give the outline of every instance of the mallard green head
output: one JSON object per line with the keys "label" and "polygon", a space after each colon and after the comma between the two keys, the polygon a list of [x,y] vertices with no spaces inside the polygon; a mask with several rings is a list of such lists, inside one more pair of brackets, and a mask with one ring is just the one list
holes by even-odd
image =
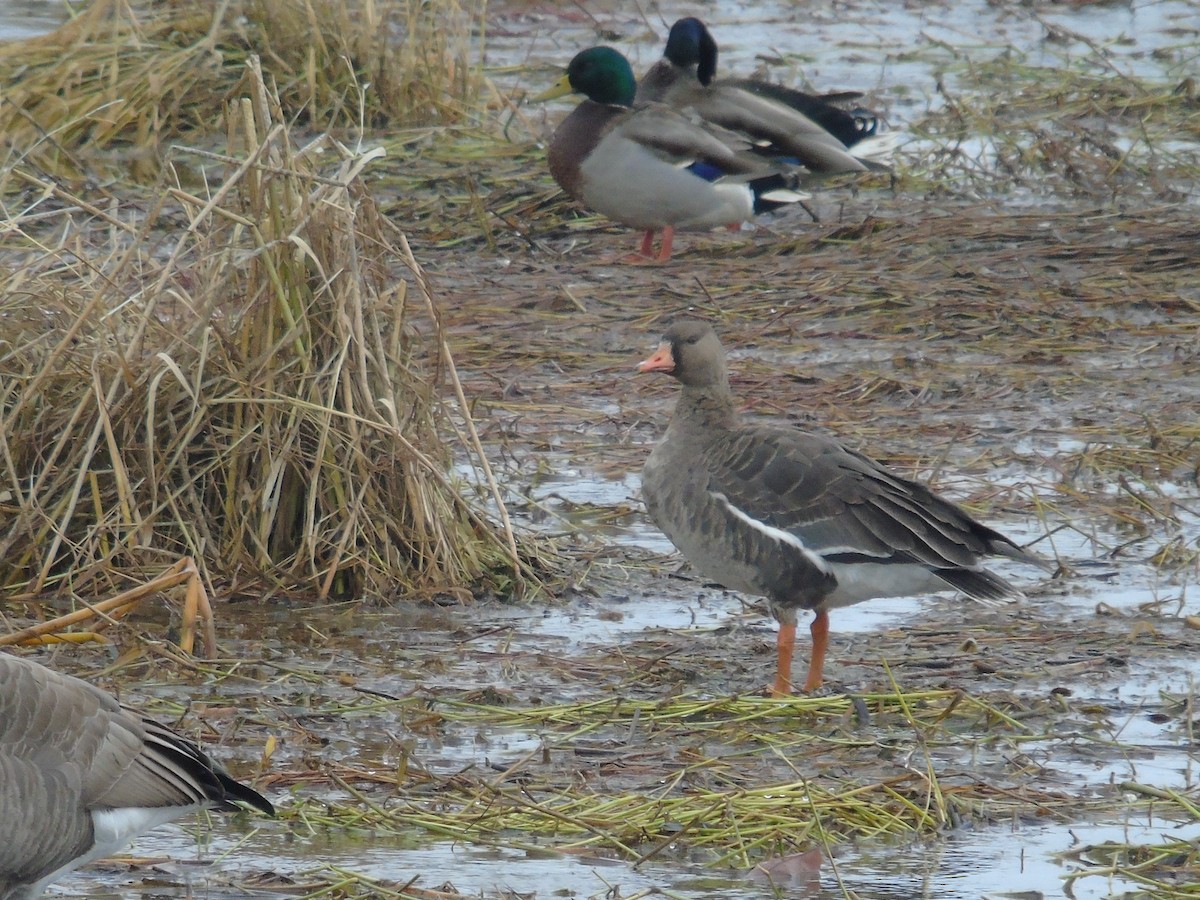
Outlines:
{"label": "mallard green head", "polygon": [[632,106],[636,91],[636,82],[630,63],[618,50],[604,46],[597,46],[580,52],[571,60],[566,73],[555,85],[535,99],[540,100],[550,99],[569,93],[581,93],[594,102],[623,106]]}

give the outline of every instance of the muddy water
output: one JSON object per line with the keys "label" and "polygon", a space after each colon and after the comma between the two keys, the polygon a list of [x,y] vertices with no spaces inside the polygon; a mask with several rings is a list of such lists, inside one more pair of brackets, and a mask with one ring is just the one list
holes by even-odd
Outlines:
{"label": "muddy water", "polygon": [[[682,860],[645,866],[637,870],[608,860],[548,856],[540,859],[522,851],[461,846],[420,847],[373,838],[331,836],[299,841],[266,830],[252,835],[241,845],[218,833],[200,844],[186,832],[168,827],[139,839],[137,850],[142,856],[162,858],[133,877],[109,870],[102,878],[75,878],[61,885],[63,895],[104,900],[131,897],[188,897],[177,883],[187,884],[196,898],[266,896],[230,890],[224,880],[235,873],[240,879],[255,871],[311,871],[320,864],[342,868],[386,881],[405,883],[416,876],[415,886],[430,889],[451,887],[466,895],[493,897],[512,891],[544,897],[610,898],[648,892],[699,900],[757,900],[772,896],[771,890],[733,873]],[[1124,826],[1076,826],[1070,829],[1026,827],[957,835],[928,844],[841,850],[836,862],[844,885],[864,899],[907,900],[926,897],[941,900],[978,900],[985,897],[1064,897],[1062,879],[1071,866],[1052,860],[1050,854],[1069,854],[1086,843],[1160,841],[1165,834],[1181,840],[1196,839],[1200,831],[1177,828],[1173,822],[1142,822]],[[1109,878],[1087,878],[1073,884],[1073,900],[1102,900],[1134,889],[1136,885]],[[831,900],[845,897],[826,870],[824,886],[788,885],[784,895]],[[213,862],[227,851],[235,855]]]}
{"label": "muddy water", "polygon": [[[221,686],[221,697],[266,693],[285,715],[273,730],[286,740],[271,769],[288,773],[300,760],[287,726],[294,715],[322,744],[305,752],[323,764],[395,765],[394,738],[409,741],[414,761],[439,777],[502,766],[536,752],[554,737],[539,729],[446,727],[433,736],[406,733],[403,723],[373,717],[369,724],[332,713],[353,697],[339,679],[366,691],[401,697],[414,688],[451,697],[475,686],[510,692],[519,707],[538,697],[555,700],[608,697],[608,687],[571,679],[555,665],[670,635],[710,663],[767,643],[773,630],[768,619],[725,592],[691,586],[672,595],[659,580],[647,595],[596,596],[564,604],[419,610],[362,606],[240,612],[229,642],[292,670],[323,675],[321,682]],[[747,900],[771,895],[741,872],[713,866],[709,855],[680,846],[637,868],[609,859],[436,841],[419,829],[400,836],[250,819],[216,826],[168,826],[138,840],[136,856],[161,858],[130,871],[103,869],[77,873],[63,887],[78,897],[248,897],[241,885],[265,872],[300,880],[338,867],[364,877],[491,897],[510,891],[544,896],[615,897],[650,891],[681,897]],[[1024,820],[955,828],[933,839],[871,841],[834,847],[833,865],[846,888],[865,898],[975,898],[1022,892],[1048,897],[1063,897],[1062,877],[1077,869],[1072,855],[1087,843],[1200,839],[1200,824],[1142,815],[1050,825]],[[1021,689],[1037,694],[1066,683],[1106,710],[1111,748],[1088,736],[1051,735],[1022,743],[1021,752],[1044,766],[1065,793],[1085,792],[1128,781],[1193,792],[1197,783],[1197,748],[1180,742],[1176,719],[1163,717],[1162,693],[1186,697],[1195,678],[1185,659],[1145,655],[1128,669],[1091,670],[1081,676],[1034,675]],[[962,613],[960,601],[936,596],[922,601],[884,601],[838,612],[834,652],[839,661],[884,652],[899,667],[903,658],[887,642],[932,620],[953,624]],[[1150,589],[1150,575],[1129,565],[1098,580],[1077,579],[1068,594],[1041,593],[1030,601],[1045,620],[1092,622],[1096,605],[1127,609],[1131,594]],[[703,678],[690,688],[712,697],[766,682],[771,654],[762,652],[745,676]],[[205,703],[206,687],[146,684],[141,697]],[[1077,882],[1071,897],[1100,899],[1133,887],[1105,877]],[[937,760],[943,776],[988,765],[977,747]],[[831,900],[844,896],[828,863],[817,886],[796,886],[793,895]],[[282,809],[289,807],[289,789],[268,792]],[[1051,648],[1037,654],[1052,669],[1061,653]],[[322,786],[314,796],[342,800],[346,795]],[[878,661],[870,661],[865,680],[878,680]],[[849,684],[859,680],[843,664],[839,669]],[[548,659],[543,670],[533,669],[535,658]]]}

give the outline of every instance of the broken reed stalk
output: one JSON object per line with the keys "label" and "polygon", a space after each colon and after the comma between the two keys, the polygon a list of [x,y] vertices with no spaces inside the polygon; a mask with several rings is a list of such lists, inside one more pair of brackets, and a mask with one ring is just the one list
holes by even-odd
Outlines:
{"label": "broken reed stalk", "polygon": [[[56,232],[44,227],[58,215],[36,199],[10,229],[28,248],[21,266],[0,271],[0,321],[5,329],[0,395],[0,505],[0,587],[29,598],[54,587],[72,590],[125,570],[137,578],[167,557],[194,556],[207,579],[238,583],[266,579],[279,588],[330,596],[417,594],[477,587],[510,594],[529,582],[533,546],[521,546],[506,519],[500,528],[472,496],[480,490],[450,475],[454,457],[482,469],[478,439],[460,443],[453,435],[470,417],[462,391],[443,401],[441,383],[450,357],[435,314],[418,323],[407,307],[407,282],[394,278],[391,264],[413,258],[393,241],[358,178],[377,154],[354,155],[326,136],[300,149],[293,144],[278,97],[253,58],[249,61],[242,98],[227,109],[228,155],[197,192],[184,187],[177,150],[167,169],[172,182],[149,210],[109,206],[103,241],[74,203]],[[426,305],[436,313],[433,291],[422,281]],[[504,510],[492,480],[491,508]],[[202,605],[193,587],[188,604]]]}
{"label": "broken reed stalk", "polygon": [[45,643],[49,638],[79,641],[84,635],[78,633],[62,634],[63,630],[92,618],[102,618],[101,627],[121,619],[150,594],[167,590],[180,584],[186,584],[185,606],[182,618],[180,648],[189,654],[193,652],[197,623],[203,627],[204,653],[209,658],[214,658],[217,650],[213,613],[197,567],[191,558],[184,558],[150,581],[95,604],[85,604],[85,608],[5,635],[0,635],[0,647],[18,644]]}
{"label": "broken reed stalk", "polygon": [[[485,0],[380,0],[350,5],[338,0],[225,0],[216,4],[156,3],[145,0],[93,0],[77,15],[51,34],[0,44],[0,161],[5,155],[63,179],[88,175],[98,165],[118,163],[140,180],[152,181],[160,172],[170,142],[186,134],[219,130],[225,99],[235,92],[249,57],[269,58],[286,120],[314,127],[344,128],[456,122],[470,116],[483,85],[481,40]],[[95,151],[128,148],[101,161]]]}

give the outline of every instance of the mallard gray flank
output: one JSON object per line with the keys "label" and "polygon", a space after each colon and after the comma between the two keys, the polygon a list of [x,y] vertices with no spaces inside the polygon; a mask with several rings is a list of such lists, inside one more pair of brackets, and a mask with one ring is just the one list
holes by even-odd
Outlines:
{"label": "mallard gray flank", "polygon": [[253,789],[236,781],[189,740],[122,707],[112,696],[79,679],[57,673],[31,660],[0,653],[0,900],[34,900],[46,886],[71,870],[119,849],[141,832],[199,809],[233,810],[241,802],[273,816],[273,806]]}
{"label": "mallard gray flank", "polygon": [[736,412],[721,344],[709,324],[687,318],[668,327],[656,352],[637,367],[642,372],[664,372],[679,380],[682,390],[667,431],[650,455],[642,473],[642,494],[651,518],[699,572],[731,589],[765,597],[779,625],[777,674],[771,691],[778,696],[792,691],[791,667],[798,610],[813,610],[811,659],[803,690],[810,693],[821,686],[829,629],[828,610],[877,597],[900,596],[955,589],[974,599],[995,601],[1022,596],[1018,588],[981,566],[980,558],[994,554],[1048,568],[1046,563],[921,484],[891,472],[881,464],[825,436],[789,428],[744,423]]}

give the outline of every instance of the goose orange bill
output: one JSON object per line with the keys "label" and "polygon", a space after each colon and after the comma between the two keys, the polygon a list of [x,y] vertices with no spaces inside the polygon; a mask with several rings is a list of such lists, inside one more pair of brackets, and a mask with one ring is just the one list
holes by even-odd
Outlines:
{"label": "goose orange bill", "polygon": [[675,368],[675,361],[670,343],[662,342],[652,356],[638,364],[637,371],[642,373],[653,372],[671,373]]}

